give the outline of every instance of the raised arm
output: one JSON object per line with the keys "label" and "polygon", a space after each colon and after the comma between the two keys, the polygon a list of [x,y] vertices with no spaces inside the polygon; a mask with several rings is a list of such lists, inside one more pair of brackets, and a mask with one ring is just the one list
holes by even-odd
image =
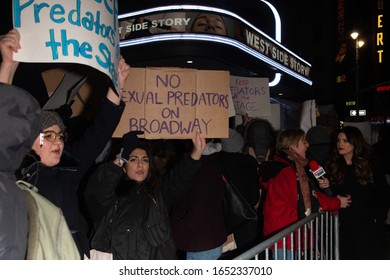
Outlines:
{"label": "raised arm", "polygon": [[[107,93],[106,98],[102,100],[102,103],[99,109],[96,113],[92,125],[88,126],[80,140],[75,142],[70,148],[70,152],[75,155],[78,155],[79,161],[78,173],[80,178],[84,176],[100,153],[103,151],[107,144],[111,139],[112,135],[120,120],[124,109],[125,104],[121,99],[121,92],[119,92],[119,96],[110,88]],[[120,87],[123,88],[130,71],[130,67],[121,56],[118,66],[119,80]]]}
{"label": "raised arm", "polygon": [[107,93],[107,98],[113,103],[117,105],[119,105],[122,97],[122,90],[124,87],[125,82],[130,72],[130,68],[128,64],[127,65],[123,57],[121,55],[119,62],[118,68],[119,72],[119,83],[121,90],[117,95],[111,87],[109,89]]}
{"label": "raised arm", "polygon": [[20,43],[20,34],[16,29],[12,29],[6,34],[0,36],[0,49],[2,60],[0,67],[0,82],[4,83],[11,84],[15,73],[18,66],[18,62],[14,61],[13,57],[13,53],[18,51],[21,48]]}
{"label": "raised arm", "polygon": [[191,155],[191,157],[195,160],[199,160],[201,157],[204,150],[206,146],[205,138],[203,138],[201,134],[199,129],[198,129],[195,136],[192,140],[193,144],[193,149]]}

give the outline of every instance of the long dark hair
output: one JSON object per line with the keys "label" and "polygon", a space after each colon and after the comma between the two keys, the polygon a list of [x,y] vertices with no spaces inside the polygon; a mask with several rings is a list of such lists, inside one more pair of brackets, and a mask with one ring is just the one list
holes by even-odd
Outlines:
{"label": "long dark hair", "polygon": [[[354,146],[352,160],[352,165],[354,170],[354,174],[356,177],[359,184],[366,186],[373,183],[373,179],[371,166],[370,161],[371,153],[371,149],[370,145],[366,142],[361,131],[357,128],[352,126],[346,126],[341,130],[337,133],[344,133],[349,143]],[[327,171],[330,175],[330,179],[331,183],[336,184],[342,184],[347,166],[347,164],[343,156],[339,154],[336,144],[331,154],[329,163],[327,165]]]}
{"label": "long dark hair", "polygon": [[149,194],[153,194],[160,186],[162,177],[156,167],[155,161],[150,149],[147,145],[141,144],[143,145],[136,145],[133,150],[137,149],[141,149],[145,151],[149,159],[149,167],[148,174],[145,179],[145,180],[141,182],[137,182],[129,178],[125,172],[123,175],[123,180],[119,185],[117,189],[117,194],[124,195],[128,193],[132,187],[137,187],[139,191],[143,191]]}

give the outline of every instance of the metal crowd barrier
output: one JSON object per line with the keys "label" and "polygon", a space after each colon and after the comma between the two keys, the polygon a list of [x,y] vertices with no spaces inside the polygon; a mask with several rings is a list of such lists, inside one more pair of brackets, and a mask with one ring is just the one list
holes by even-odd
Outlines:
{"label": "metal crowd barrier", "polygon": [[328,211],[323,213],[313,213],[307,217],[287,227],[259,244],[255,246],[233,259],[238,260],[263,259],[267,260],[274,259],[270,251],[274,251],[269,248],[276,250],[278,241],[282,239],[283,247],[283,260],[289,259],[287,257],[286,241],[288,237],[292,243],[291,250],[294,254],[289,258],[296,260],[339,260],[339,238],[338,215],[334,215]]}

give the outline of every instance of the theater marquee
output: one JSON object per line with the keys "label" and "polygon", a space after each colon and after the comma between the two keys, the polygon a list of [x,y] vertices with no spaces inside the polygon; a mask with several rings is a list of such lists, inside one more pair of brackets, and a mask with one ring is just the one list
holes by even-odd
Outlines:
{"label": "theater marquee", "polygon": [[[273,67],[298,79],[310,85],[313,83],[310,79],[311,65],[307,62],[282,45],[276,40],[239,16],[226,10],[207,7],[187,5],[161,7],[119,15],[119,21],[120,43],[121,47],[143,44],[152,42],[172,40],[191,40],[212,41],[233,46],[249,54]],[[213,28],[207,28],[206,22],[213,22]]]}

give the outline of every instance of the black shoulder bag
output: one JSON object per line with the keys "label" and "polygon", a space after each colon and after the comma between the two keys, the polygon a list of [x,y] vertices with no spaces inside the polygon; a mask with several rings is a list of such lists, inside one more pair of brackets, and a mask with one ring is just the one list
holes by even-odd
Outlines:
{"label": "black shoulder bag", "polygon": [[246,200],[232,182],[231,182],[225,177],[221,174],[225,187],[223,202],[223,208],[225,221],[228,234],[234,233],[238,229],[244,225],[249,222],[257,219],[257,215],[255,210]]}

